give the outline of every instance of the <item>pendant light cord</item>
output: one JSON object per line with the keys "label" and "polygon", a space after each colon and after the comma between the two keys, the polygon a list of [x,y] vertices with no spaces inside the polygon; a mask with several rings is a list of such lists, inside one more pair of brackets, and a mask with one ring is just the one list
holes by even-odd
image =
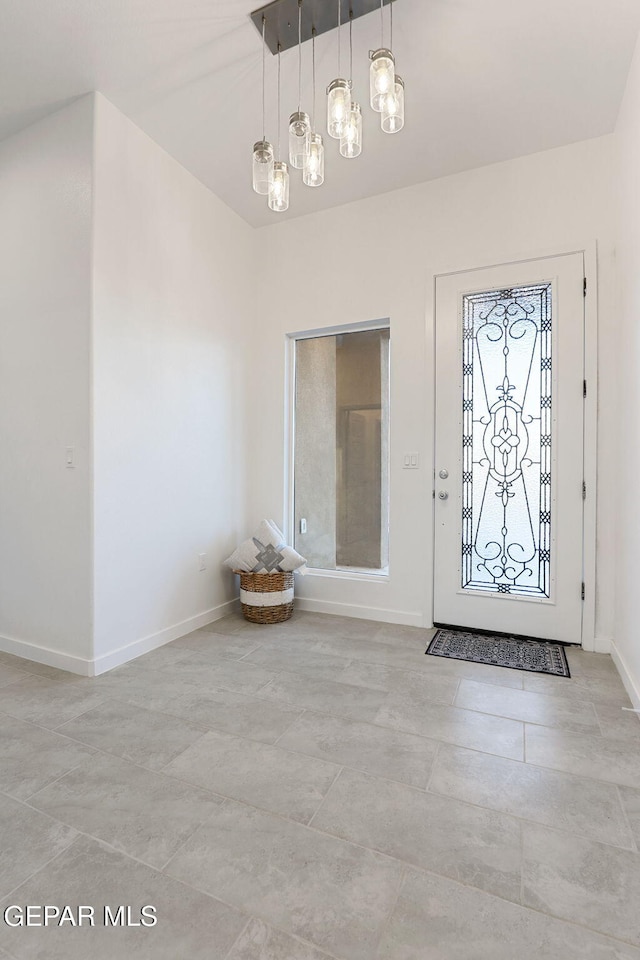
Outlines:
{"label": "pendant light cord", "polygon": [[262,54],[262,111],[263,143],[266,139],[266,126],[265,113],[266,109],[265,90],[265,54],[266,46],[265,42],[266,18],[264,15],[262,21],[262,39],[263,43]]}
{"label": "pendant light cord", "polygon": [[390,0],[390,48],[393,52],[393,0]]}
{"label": "pendant light cord", "polygon": [[302,41],[301,37],[302,11],[302,4],[303,0],[298,0],[298,61],[299,87],[298,110],[299,114],[301,111],[301,100],[302,78],[302,64],[301,45]]}
{"label": "pendant light cord", "polygon": [[383,10],[384,0],[381,0],[380,6],[381,22],[381,48],[384,48],[384,21]]}
{"label": "pendant light cord", "polygon": [[353,15],[353,11],[354,10],[350,9],[349,14],[350,19],[349,26],[349,52],[350,58],[349,79],[350,89],[353,85],[353,46],[352,37]]}
{"label": "pendant light cord", "polygon": [[315,133],[316,103],[316,72],[315,49],[316,30],[314,25],[312,28],[312,79],[313,83],[312,108],[312,132]]}
{"label": "pendant light cord", "polygon": [[337,4],[338,22],[338,77],[342,76],[341,75],[341,0],[338,0]]}
{"label": "pendant light cord", "polygon": [[281,155],[281,74],[281,47],[279,42],[278,45],[278,67],[277,90],[277,116],[278,146],[277,156],[279,160]]}

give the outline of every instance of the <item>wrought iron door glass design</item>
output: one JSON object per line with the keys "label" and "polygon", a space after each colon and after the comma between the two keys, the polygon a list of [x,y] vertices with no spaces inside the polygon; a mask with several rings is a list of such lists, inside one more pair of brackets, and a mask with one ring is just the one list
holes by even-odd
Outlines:
{"label": "wrought iron door glass design", "polygon": [[462,299],[463,419],[462,444],[462,588],[466,590],[546,598],[550,598],[551,539],[552,405],[552,283],[543,284],[464,295]]}

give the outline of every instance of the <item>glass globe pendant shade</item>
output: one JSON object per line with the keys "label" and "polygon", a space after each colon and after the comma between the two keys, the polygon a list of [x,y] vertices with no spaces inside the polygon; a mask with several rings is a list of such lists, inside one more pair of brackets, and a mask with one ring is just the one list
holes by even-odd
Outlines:
{"label": "glass globe pendant shade", "polygon": [[390,134],[399,132],[404,127],[405,109],[404,103],[405,99],[405,87],[404,82],[400,76],[395,76],[394,92],[390,94],[386,98],[381,120],[381,125],[383,132]]}
{"label": "glass globe pendant shade", "polygon": [[375,112],[382,113],[384,108],[384,103],[387,96],[394,91],[395,77],[395,63],[393,53],[388,49],[383,48],[370,52],[371,63],[370,68],[370,105]]}
{"label": "glass globe pendant shade", "polygon": [[309,151],[310,127],[309,116],[303,112],[296,112],[291,115],[289,123],[289,161],[292,167],[299,169],[303,169],[306,157]]}
{"label": "glass globe pendant shade", "polygon": [[268,207],[275,212],[283,212],[287,210],[289,205],[289,172],[287,163],[282,161],[275,161],[273,165],[273,175],[268,196]]}
{"label": "glass globe pendant shade", "polygon": [[252,163],[253,179],[253,190],[260,195],[268,195],[273,174],[274,158],[272,145],[267,140],[262,140],[255,143],[253,149],[253,159]]}
{"label": "glass globe pendant shade", "polygon": [[350,114],[345,128],[345,132],[340,142],[340,152],[342,156],[349,159],[358,157],[362,151],[362,116],[360,104],[356,102],[352,102]]}
{"label": "glass globe pendant shade", "polygon": [[303,181],[305,185],[312,187],[321,186],[324,181],[324,145],[322,136],[313,132],[310,139],[309,153],[306,159],[303,171]]}
{"label": "glass globe pendant shade", "polygon": [[348,81],[341,79],[334,79],[327,89],[327,106],[328,110],[327,117],[327,128],[329,136],[335,139],[341,139],[344,134],[351,107],[351,94]]}

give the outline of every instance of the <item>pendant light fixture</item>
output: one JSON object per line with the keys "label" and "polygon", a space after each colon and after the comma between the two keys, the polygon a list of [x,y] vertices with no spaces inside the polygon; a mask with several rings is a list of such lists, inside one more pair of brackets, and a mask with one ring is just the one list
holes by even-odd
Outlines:
{"label": "pendant light fixture", "polygon": [[[404,79],[395,73],[393,91],[387,95],[384,101],[381,120],[381,127],[384,133],[393,134],[399,132],[404,127],[405,109],[405,88]],[[393,0],[390,0],[390,43],[393,47]]]}
{"label": "pendant light fixture", "polygon": [[351,93],[348,81],[340,77],[341,69],[341,0],[337,0],[338,28],[338,78],[331,82],[327,90],[327,126],[329,137],[340,140],[344,134],[351,107]]}
{"label": "pendant light fixture", "polygon": [[380,0],[381,26],[381,47],[375,51],[370,51],[370,105],[375,112],[383,113],[385,98],[394,91],[395,75],[395,61],[392,51],[384,46],[384,17],[383,10],[384,0]]}
{"label": "pendant light fixture", "polygon": [[291,166],[297,169],[303,169],[306,156],[308,155],[311,130],[309,115],[301,110],[302,81],[302,4],[303,0],[298,0],[298,110],[291,115],[289,122],[289,159]]}
{"label": "pendant light fixture", "polygon": [[387,96],[382,114],[381,125],[383,132],[390,134],[399,132],[404,127],[404,83],[403,78],[396,74],[394,85],[394,93]]}
{"label": "pendant light fixture", "polygon": [[263,134],[262,140],[254,144],[252,168],[253,180],[253,190],[260,195],[267,195],[273,175],[274,158],[272,145],[266,140],[265,131],[265,52],[266,48],[265,41],[266,18],[262,16],[262,35],[263,39],[262,54],[262,123]]}
{"label": "pendant light fixture", "polygon": [[323,137],[317,133],[315,128],[316,110],[316,75],[315,52],[315,27],[312,27],[312,64],[313,84],[312,107],[312,131],[310,136],[309,149],[303,169],[303,181],[305,185],[312,187],[321,186],[324,181],[324,148]]}
{"label": "pendant light fixture", "polygon": [[[381,32],[379,49],[369,51],[370,105],[380,116],[382,133],[394,134],[402,130],[405,122],[405,82],[395,71],[393,20],[395,0],[268,0],[265,5],[251,13],[251,19],[262,39],[262,139],[254,144],[252,160],[253,191],[266,196],[269,208],[275,212],[287,212],[290,201],[290,168],[301,170],[303,184],[308,187],[322,186],[325,180],[325,141],[317,129],[316,62],[316,37],[337,30],[337,76],[327,87],[327,130],[330,137],[338,140],[340,155],[347,159],[357,158],[363,151],[363,107],[354,99],[353,54],[353,21],[369,14],[380,14]],[[266,56],[268,52],[277,56],[277,141],[277,152],[266,138]],[[297,45],[298,87],[297,110],[293,113],[282,104],[281,54]],[[303,45],[308,39],[312,42],[312,102],[307,113],[302,110]],[[347,80],[342,75],[342,34],[347,11],[349,16],[349,63],[344,65]],[[385,21],[384,6],[389,4],[389,27]],[[297,36],[294,30],[297,11]],[[325,112],[320,106],[320,119]]]}
{"label": "pendant light fixture", "polygon": [[[340,141],[340,154],[344,157],[350,159],[358,157],[362,151],[362,116],[360,104],[352,100],[348,118],[343,135]],[[352,90],[353,83],[353,44],[352,39],[353,11],[350,9],[349,39],[350,51],[350,73],[349,85]]]}
{"label": "pendant light fixture", "polygon": [[[273,174],[269,189],[268,202],[269,208],[275,212],[285,212],[289,205],[289,172],[287,163],[277,159],[273,165]],[[281,144],[281,68],[280,45],[278,45],[278,93],[277,97],[278,143],[278,156],[280,156]]]}

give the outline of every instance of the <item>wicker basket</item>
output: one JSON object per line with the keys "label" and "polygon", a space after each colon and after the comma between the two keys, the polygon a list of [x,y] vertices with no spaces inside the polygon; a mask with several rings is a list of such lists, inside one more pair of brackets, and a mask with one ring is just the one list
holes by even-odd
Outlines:
{"label": "wicker basket", "polygon": [[240,577],[241,605],[243,616],[250,622],[265,624],[279,623],[288,620],[292,615],[294,603],[293,599],[294,577],[294,572],[250,573],[235,570]]}

